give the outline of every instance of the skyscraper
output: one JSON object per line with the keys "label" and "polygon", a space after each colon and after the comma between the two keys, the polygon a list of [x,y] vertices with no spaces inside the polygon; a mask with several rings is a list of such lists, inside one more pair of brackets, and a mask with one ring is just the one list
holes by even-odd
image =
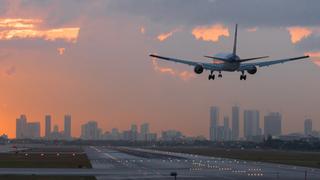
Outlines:
{"label": "skyscraper", "polygon": [[232,109],[232,140],[238,140],[239,138],[239,107],[237,106],[233,106]]}
{"label": "skyscraper", "polygon": [[45,136],[46,138],[50,138],[51,132],[51,116],[50,115],[46,115],[45,118]]}
{"label": "skyscraper", "polygon": [[230,141],[231,139],[232,133],[231,135],[231,130],[229,126],[229,118],[230,117],[226,116],[224,118],[224,127],[223,125],[224,132],[223,134],[225,142],[226,141]]}
{"label": "skyscraper", "polygon": [[66,139],[71,139],[71,115],[65,115],[64,118],[64,135]]}
{"label": "skyscraper", "polygon": [[271,135],[272,136],[280,136],[282,131],[281,125],[282,123],[282,118],[280,113],[278,112],[272,112],[265,116],[264,117],[264,135],[267,136]]}
{"label": "skyscraper", "polygon": [[25,115],[21,115],[19,119],[18,117],[16,120],[16,138],[18,139],[22,139],[27,137],[27,119]]}
{"label": "skyscraper", "polygon": [[310,119],[306,119],[304,122],[304,134],[307,136],[312,134],[312,120]]}
{"label": "skyscraper", "polygon": [[209,131],[210,135],[209,139],[212,141],[216,141],[217,139],[217,132],[219,117],[219,108],[217,107],[211,107],[210,110],[210,127]]}
{"label": "skyscraper", "polygon": [[247,140],[251,140],[253,136],[261,135],[261,130],[259,124],[259,111],[255,110],[245,110],[244,113],[244,135]]}
{"label": "skyscraper", "polygon": [[28,123],[27,124],[27,130],[28,138],[35,139],[40,138],[40,122],[30,122]]}
{"label": "skyscraper", "polygon": [[90,121],[87,123],[82,125],[81,128],[81,137],[82,139],[91,140],[96,140],[100,139],[101,135],[101,129],[98,128],[98,123],[95,121]]}
{"label": "skyscraper", "polygon": [[149,133],[150,133],[149,130],[149,124],[147,123],[143,123],[140,128],[140,132],[141,130],[140,135],[140,140],[146,141]]}

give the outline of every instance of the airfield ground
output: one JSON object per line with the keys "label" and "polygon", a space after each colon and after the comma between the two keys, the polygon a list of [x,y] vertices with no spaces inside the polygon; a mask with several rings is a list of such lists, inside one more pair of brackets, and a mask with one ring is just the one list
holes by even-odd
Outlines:
{"label": "airfield ground", "polygon": [[[0,168],[91,168],[91,164],[86,155],[81,148],[77,147],[49,147],[39,147],[27,149],[22,151],[14,152],[0,153]],[[65,176],[21,176],[3,175],[5,176],[0,176],[0,180],[16,180],[20,179],[29,180],[63,180],[95,180],[95,177]]]}
{"label": "airfield ground", "polygon": [[316,168],[320,168],[320,152],[304,152],[290,151],[268,150],[264,150],[242,149],[225,149],[221,148],[201,147],[158,147],[155,149],[159,150],[173,152],[177,152],[184,153],[201,155],[235,159],[244,160],[275,163],[283,164],[301,166],[311,167]]}

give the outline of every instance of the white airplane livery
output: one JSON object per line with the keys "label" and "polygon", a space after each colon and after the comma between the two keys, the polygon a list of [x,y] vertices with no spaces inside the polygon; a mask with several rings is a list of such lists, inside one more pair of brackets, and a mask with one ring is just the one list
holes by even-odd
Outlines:
{"label": "white airplane livery", "polygon": [[[161,56],[154,54],[150,54],[151,57],[160,59],[161,60],[170,61],[189,65],[194,66],[194,72],[197,74],[201,74],[205,70],[211,71],[208,77],[209,80],[214,80],[215,78],[214,71],[218,72],[218,78],[222,78],[222,71],[236,72],[241,72],[240,80],[246,80],[247,77],[245,73],[254,74],[257,72],[257,68],[271,66],[269,65],[281,64],[286,62],[309,58],[309,56],[303,56],[284,59],[273,60],[269,61],[257,62],[248,63],[248,61],[252,61],[269,57],[270,56],[265,56],[250,58],[242,59],[236,54],[237,46],[237,23],[235,29],[233,52],[225,56],[224,58],[211,56],[203,56],[211,59],[214,61],[213,63],[202,62],[198,62],[190,60],[186,60],[173,58]],[[215,61],[220,62],[221,63],[214,63]]]}

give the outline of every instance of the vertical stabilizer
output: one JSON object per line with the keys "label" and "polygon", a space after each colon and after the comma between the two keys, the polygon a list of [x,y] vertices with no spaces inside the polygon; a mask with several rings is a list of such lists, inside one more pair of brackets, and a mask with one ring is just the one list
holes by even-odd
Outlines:
{"label": "vertical stabilizer", "polygon": [[237,28],[238,24],[236,24],[235,29],[234,40],[233,53],[235,55],[236,55],[237,45]]}

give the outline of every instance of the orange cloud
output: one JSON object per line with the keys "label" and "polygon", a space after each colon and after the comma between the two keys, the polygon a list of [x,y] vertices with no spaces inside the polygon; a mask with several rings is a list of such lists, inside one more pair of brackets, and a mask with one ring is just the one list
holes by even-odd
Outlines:
{"label": "orange cloud", "polygon": [[143,27],[140,28],[140,33],[143,34],[145,34],[145,28]]}
{"label": "orange cloud", "polygon": [[312,30],[309,28],[305,27],[301,27],[295,26],[297,27],[288,27],[287,29],[289,32],[291,38],[291,42],[294,44],[297,43],[303,39],[306,38],[312,34]]}
{"label": "orange cloud", "polygon": [[0,28],[34,28],[36,24],[38,24],[42,22],[42,20],[38,19],[23,19],[15,18],[17,19],[4,18],[0,18]]}
{"label": "orange cloud", "polygon": [[179,31],[179,29],[175,29],[175,30],[168,32],[160,34],[157,36],[157,39],[162,42],[163,41],[167,39],[173,35],[175,33]]}
{"label": "orange cloud", "polygon": [[253,28],[248,28],[247,31],[250,32],[255,32],[259,29],[256,27],[251,27]]}
{"label": "orange cloud", "polygon": [[66,49],[67,48],[60,47],[62,48],[57,48],[58,53],[59,55],[63,55]]}
{"label": "orange cloud", "polygon": [[208,26],[201,26],[197,27],[192,30],[192,33],[195,38],[199,40],[216,42],[220,40],[218,39],[222,36],[228,37],[229,35],[229,31],[227,27],[225,27],[221,24],[214,24],[216,25]]}
{"label": "orange cloud", "polygon": [[80,29],[79,27],[65,28],[60,28],[45,30],[37,29],[37,25],[42,22],[41,20],[37,19],[0,19],[0,27],[7,28],[3,30],[0,30],[0,40],[22,39],[25,39],[38,38],[50,41],[54,41],[59,39],[75,43],[77,40],[79,33]]}
{"label": "orange cloud", "polygon": [[173,76],[177,76],[183,80],[186,81],[190,79],[195,77],[195,74],[191,72],[187,71],[179,71],[172,68],[166,67],[162,67],[158,65],[160,64],[158,64],[156,59],[154,58],[152,58],[152,63],[155,71],[162,73],[168,74]]}
{"label": "orange cloud", "polygon": [[309,55],[313,60],[313,64],[314,63],[319,66],[320,66],[320,51],[318,52],[309,52],[305,53],[305,55]]}

